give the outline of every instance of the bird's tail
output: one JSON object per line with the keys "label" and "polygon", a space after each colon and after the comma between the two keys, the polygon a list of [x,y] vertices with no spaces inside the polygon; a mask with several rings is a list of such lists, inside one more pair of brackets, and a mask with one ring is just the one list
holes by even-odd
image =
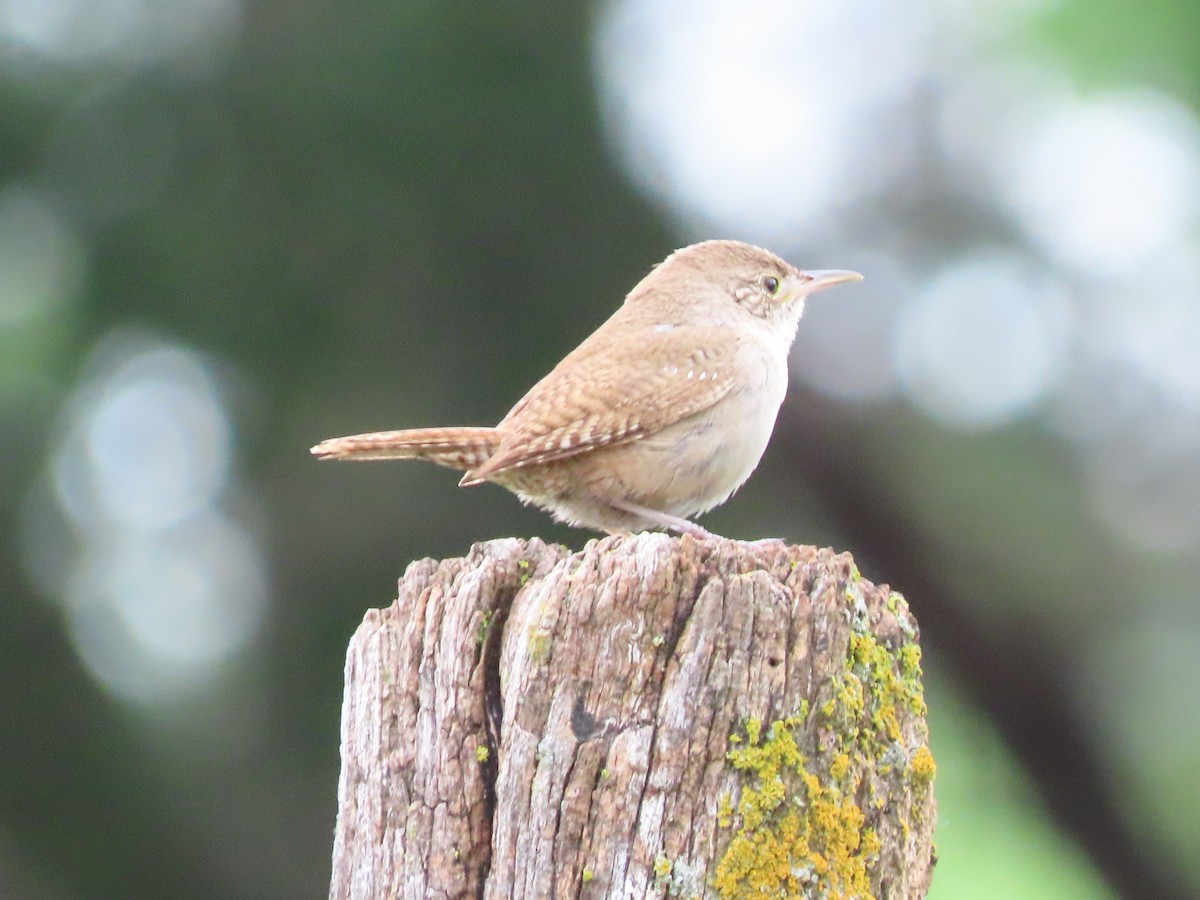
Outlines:
{"label": "bird's tail", "polygon": [[363,460],[394,459],[422,459],[462,471],[478,467],[495,453],[501,442],[496,429],[489,427],[440,427],[369,433],[328,439],[311,448],[311,452],[320,459]]}

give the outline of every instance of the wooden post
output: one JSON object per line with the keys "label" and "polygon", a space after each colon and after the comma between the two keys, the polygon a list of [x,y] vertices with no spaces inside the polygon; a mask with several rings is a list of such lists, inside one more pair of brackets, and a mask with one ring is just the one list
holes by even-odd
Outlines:
{"label": "wooden post", "polygon": [[916,623],[902,596],[862,579],[849,555],[814,548],[642,534],[591,541],[581,552],[513,538],[476,545],[466,558],[412,563],[391,608],[369,611],[349,646],[342,727],[342,758],[331,898],[520,897],[923,897],[931,880],[935,807]]}

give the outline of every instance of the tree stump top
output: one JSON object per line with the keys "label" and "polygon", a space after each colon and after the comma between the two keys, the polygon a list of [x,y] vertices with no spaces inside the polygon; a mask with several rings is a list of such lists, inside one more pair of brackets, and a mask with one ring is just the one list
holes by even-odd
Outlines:
{"label": "tree stump top", "polygon": [[331,896],[646,897],[806,896],[903,898],[924,896],[932,872],[933,761],[928,748],[917,625],[901,595],[862,579],[849,555],[815,548],[645,534],[592,540],[580,551],[512,538],[475,545],[466,558],[412,563],[390,608],[369,611],[349,648],[342,734],[343,760]]}

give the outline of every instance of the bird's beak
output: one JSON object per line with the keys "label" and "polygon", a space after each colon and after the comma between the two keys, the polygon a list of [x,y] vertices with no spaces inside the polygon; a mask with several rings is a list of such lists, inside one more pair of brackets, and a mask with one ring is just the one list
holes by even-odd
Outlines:
{"label": "bird's beak", "polygon": [[843,283],[863,280],[863,276],[857,272],[846,270],[806,270],[799,273],[800,277],[799,295],[804,296]]}

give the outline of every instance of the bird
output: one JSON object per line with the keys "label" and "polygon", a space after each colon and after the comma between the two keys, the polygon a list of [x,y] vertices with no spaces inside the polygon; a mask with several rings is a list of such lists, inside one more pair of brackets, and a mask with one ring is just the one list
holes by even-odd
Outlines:
{"label": "bird", "polygon": [[788,357],[809,294],[863,278],[849,270],[800,270],[766,249],[734,240],[707,240],[678,249],[653,268],[626,296],[621,306],[518,401],[497,425],[437,427],[374,432],[326,439],[310,449],[317,458],[345,460],[421,459],[464,472],[460,486],[494,482],[567,524],[616,535],[661,528],[702,539],[717,537],[691,519],[724,503],[753,474],[767,446],[788,385]]}

